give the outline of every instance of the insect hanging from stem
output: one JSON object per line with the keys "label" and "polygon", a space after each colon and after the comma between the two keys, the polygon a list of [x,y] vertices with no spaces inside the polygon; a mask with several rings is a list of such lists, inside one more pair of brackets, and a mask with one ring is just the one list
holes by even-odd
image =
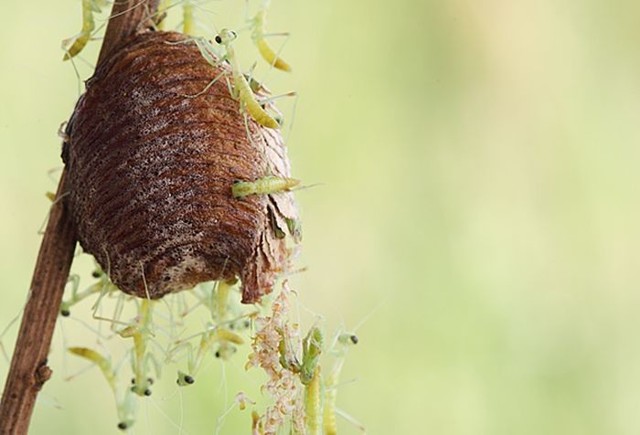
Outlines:
{"label": "insect hanging from stem", "polygon": [[152,378],[147,376],[148,368],[149,364],[152,360],[152,355],[148,351],[148,345],[150,338],[153,334],[151,330],[152,324],[152,310],[154,302],[148,299],[142,299],[140,303],[139,312],[135,324],[126,327],[117,333],[124,338],[133,338],[134,344],[132,359],[132,364],[134,375],[131,391],[141,396],[147,396],[151,395],[151,391],[150,387],[153,382]]}
{"label": "insect hanging from stem", "polygon": [[79,291],[79,276],[75,275],[71,275],[68,281],[71,283],[71,297],[62,301],[60,308],[60,315],[67,318],[71,313],[71,307],[95,294],[99,294],[103,295],[115,292],[117,289],[111,282],[107,274],[102,271],[98,265],[92,273],[92,277],[99,280],[83,291]]}
{"label": "insect hanging from stem", "polygon": [[81,31],[75,37],[69,38],[63,41],[63,48],[66,52],[63,58],[66,61],[78,55],[84,48],[90,40],[95,27],[94,13],[100,13],[102,8],[108,4],[107,0],[82,0],[82,24]]}
{"label": "insect hanging from stem", "polygon": [[112,391],[116,402],[119,421],[117,427],[121,430],[126,430],[132,427],[135,421],[136,403],[134,398],[130,390],[126,389],[123,396],[120,400],[116,380],[116,372],[109,359],[98,352],[85,347],[71,347],[67,349],[70,353],[85,359],[93,363],[99,368]]}
{"label": "insect hanging from stem", "polygon": [[343,333],[338,334],[334,341],[333,352],[337,358],[331,371],[325,380],[324,385],[325,388],[324,393],[323,416],[323,430],[325,435],[337,435],[336,408],[337,390],[339,379],[348,349],[350,347],[357,344],[359,340],[355,334]]}
{"label": "insect hanging from stem", "polygon": [[[178,371],[177,384],[181,387],[195,383],[195,377],[199,370],[206,355],[213,350],[214,345],[219,344],[214,353],[215,357],[227,360],[237,351],[236,346],[244,344],[243,338],[233,330],[236,326],[236,321],[243,319],[249,327],[249,321],[244,314],[234,319],[228,319],[229,315],[230,291],[236,283],[236,279],[218,281],[209,294],[205,294],[205,298],[201,301],[208,307],[213,321],[204,332],[176,341],[175,346],[168,351],[169,359],[186,349],[188,357],[187,372]],[[197,346],[191,345],[190,340],[200,336],[200,341]]]}
{"label": "insect hanging from stem", "polygon": [[265,30],[266,24],[266,15],[270,0],[263,0],[261,7],[254,17],[250,19],[251,33],[251,37],[259,52],[265,61],[274,67],[282,71],[291,72],[291,66],[278,55],[271,47],[266,40],[266,36],[288,36],[288,33],[267,34]]}
{"label": "insect hanging from stem", "polygon": [[186,372],[178,371],[177,384],[181,387],[195,383],[195,376],[200,369],[205,357],[213,347],[214,343],[220,343],[220,347],[215,353],[216,357],[227,359],[235,350],[234,345],[241,345],[245,342],[241,336],[225,328],[216,326],[212,326],[206,332],[199,334],[201,337],[199,345],[195,347],[188,342],[192,337],[180,341],[175,348],[171,350],[172,355],[178,352],[185,347],[188,353],[187,364],[188,367]]}

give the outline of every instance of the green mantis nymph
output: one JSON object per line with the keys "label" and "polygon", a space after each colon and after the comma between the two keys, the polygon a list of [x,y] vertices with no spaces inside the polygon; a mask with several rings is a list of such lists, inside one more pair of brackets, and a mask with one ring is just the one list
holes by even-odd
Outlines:
{"label": "green mantis nymph", "polygon": [[236,198],[240,198],[251,195],[264,195],[289,191],[300,184],[300,180],[291,178],[271,176],[269,176],[253,181],[238,181],[233,184],[232,189],[232,195]]}
{"label": "green mantis nymph", "polygon": [[90,40],[95,27],[94,13],[100,13],[102,8],[109,3],[105,0],[82,0],[82,25],[81,30],[77,36],[64,40],[63,43],[63,47],[66,52],[62,60],[69,60],[81,52]]}
{"label": "green mantis nymph", "polygon": [[[291,66],[281,58],[278,55],[270,46],[266,40],[265,36],[274,36],[275,35],[266,34],[265,30],[266,24],[266,14],[270,1],[271,0],[264,0],[261,7],[254,17],[250,20],[251,32],[251,36],[253,41],[261,55],[269,64],[282,71],[291,72]],[[286,36],[286,33],[280,33],[279,35]]]}
{"label": "green mantis nymph", "polygon": [[275,129],[279,128],[278,122],[271,116],[267,113],[257,100],[249,84],[244,75],[240,70],[232,43],[237,37],[236,33],[227,29],[222,29],[215,38],[215,42],[221,45],[225,48],[225,59],[229,61],[232,69],[233,93],[234,98],[239,100],[243,109],[252,116],[252,118],[264,127]]}

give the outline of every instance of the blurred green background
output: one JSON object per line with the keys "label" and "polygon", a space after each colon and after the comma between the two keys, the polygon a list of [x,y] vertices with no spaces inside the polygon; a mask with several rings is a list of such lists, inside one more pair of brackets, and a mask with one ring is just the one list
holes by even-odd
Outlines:
{"label": "blurred green background", "polygon": [[[289,140],[294,176],[322,186],[297,193],[304,218],[304,251],[298,264],[310,268],[291,280],[302,306],[323,315],[328,329],[343,323],[350,328],[370,316],[357,332],[362,342],[350,352],[342,378],[356,380],[339,388],[338,405],[365,425],[369,434],[640,434],[639,258],[640,58],[640,4],[630,1],[529,0],[476,2],[472,0],[364,2],[273,0],[268,28],[292,33],[283,52],[294,68],[294,74],[268,73],[268,86],[277,91],[297,90],[300,95]],[[22,309],[40,241],[38,231],[50,205],[44,194],[57,184],[46,172],[61,166],[57,129],[72,111],[80,87],[71,64],[62,62],[61,40],[76,33],[80,25],[80,1],[3,2],[5,20],[0,29],[0,187],[1,191],[0,316],[2,327]],[[41,394],[30,433],[115,433],[115,415],[109,390],[96,369],[65,383],[60,333],[51,351],[54,377]],[[212,363],[207,379],[179,397],[160,394],[141,410],[135,433],[213,433],[218,416],[246,379],[240,358],[224,367]],[[201,16],[221,27],[241,22],[245,3],[226,0],[204,6],[215,13]],[[221,433],[249,433],[249,414],[235,411],[228,416]],[[16,326],[3,337],[5,347],[12,349]],[[91,64],[99,42],[82,54]],[[341,421],[342,433],[358,433],[356,428]],[[0,359],[0,378],[4,379],[9,364]],[[245,50],[247,68],[256,52]],[[78,61],[83,79],[88,68]]]}

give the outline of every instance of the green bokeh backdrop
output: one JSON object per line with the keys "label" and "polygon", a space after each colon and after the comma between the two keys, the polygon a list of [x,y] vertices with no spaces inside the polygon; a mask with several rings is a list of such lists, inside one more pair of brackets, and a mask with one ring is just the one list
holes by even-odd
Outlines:
{"label": "green bokeh backdrop", "polygon": [[[338,405],[365,424],[369,434],[636,434],[640,432],[640,347],[637,340],[640,272],[639,140],[640,136],[640,4],[632,1],[534,0],[477,2],[472,0],[367,2],[273,0],[269,28],[292,32],[284,52],[295,68],[292,76],[269,72],[269,86],[280,91],[295,89],[300,94],[289,142],[295,177],[321,186],[297,193],[304,218],[304,251],[299,263],[310,269],[292,279],[301,305],[324,316],[326,326],[355,325],[371,314],[358,333],[362,342],[349,355],[343,378],[356,380],[341,387]],[[61,166],[57,127],[69,116],[78,95],[78,82],[71,64],[61,62],[60,41],[79,29],[80,1],[71,0],[3,3],[0,43],[0,224],[0,324],[4,325],[22,309],[40,240],[38,232],[50,205],[43,193],[56,188],[47,171]],[[96,370],[66,382],[61,379],[64,368],[53,364],[54,378],[47,384],[35,410],[32,433],[115,433],[113,403],[107,387]],[[135,434],[180,433],[163,412],[192,434],[214,433],[216,419],[224,410],[223,379],[231,398],[246,376],[240,360],[221,368],[213,363],[208,377],[181,398],[162,394],[141,411]],[[239,23],[245,3],[223,0],[205,5],[217,14],[204,16],[221,26],[229,16]],[[235,412],[228,416],[222,433],[249,433],[249,415]],[[62,341],[57,334],[51,360],[61,362]],[[14,346],[15,327],[2,338],[6,348]],[[83,57],[94,62],[98,42]],[[0,378],[4,379],[9,364],[0,359]],[[354,427],[341,422],[343,433],[358,433]]]}

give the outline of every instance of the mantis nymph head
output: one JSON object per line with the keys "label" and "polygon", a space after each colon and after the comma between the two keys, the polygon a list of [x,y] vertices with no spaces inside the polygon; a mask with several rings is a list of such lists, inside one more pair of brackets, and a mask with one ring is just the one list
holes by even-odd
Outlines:
{"label": "mantis nymph head", "polygon": [[216,34],[215,40],[217,44],[223,45],[226,47],[233,41],[237,38],[237,33],[231,30],[224,28],[223,28],[217,36]]}

